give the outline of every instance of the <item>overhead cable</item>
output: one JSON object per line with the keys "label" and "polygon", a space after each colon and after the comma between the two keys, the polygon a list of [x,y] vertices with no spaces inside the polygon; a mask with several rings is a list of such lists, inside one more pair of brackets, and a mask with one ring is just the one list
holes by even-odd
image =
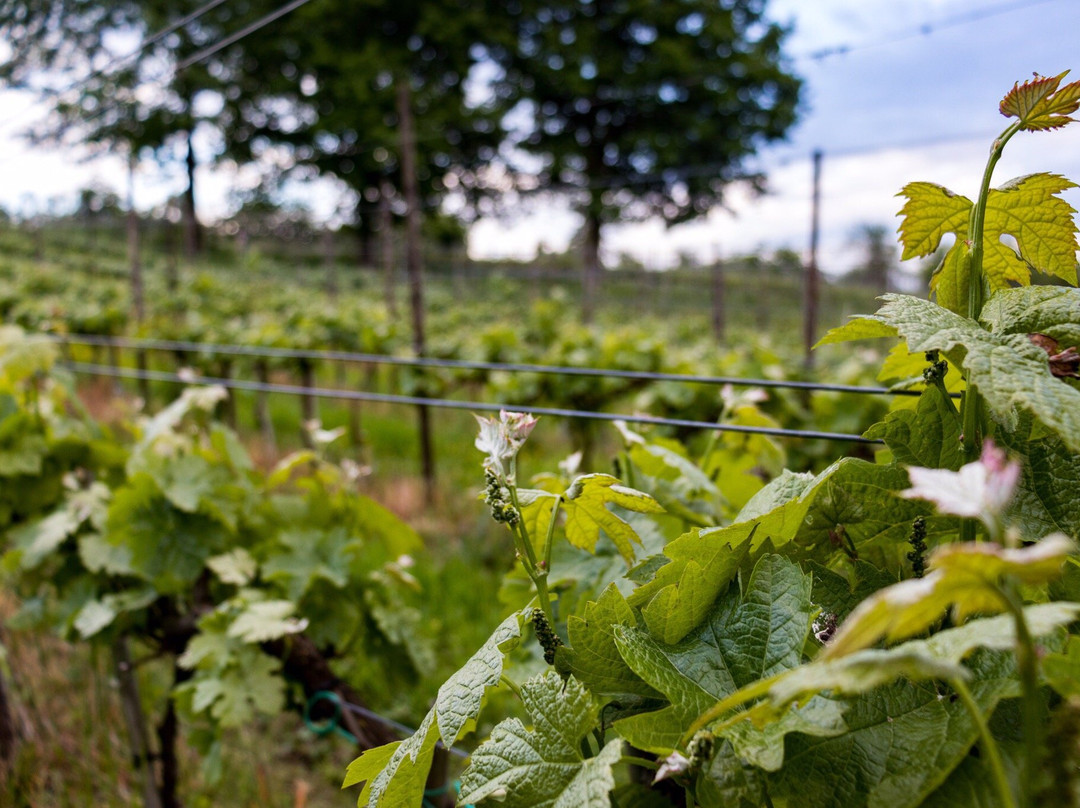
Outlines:
{"label": "overhead cable", "polygon": [[[261,382],[241,379],[213,377],[117,367],[81,362],[65,362],[60,365],[75,373],[102,376],[193,384],[218,385],[230,389],[336,399],[475,411],[496,412],[512,408],[519,405],[423,397]],[[528,411],[534,415],[641,424],[789,438],[840,441],[868,444],[882,444],[880,440],[867,438],[858,434],[736,425],[635,414],[619,414],[548,407],[529,407]]]}

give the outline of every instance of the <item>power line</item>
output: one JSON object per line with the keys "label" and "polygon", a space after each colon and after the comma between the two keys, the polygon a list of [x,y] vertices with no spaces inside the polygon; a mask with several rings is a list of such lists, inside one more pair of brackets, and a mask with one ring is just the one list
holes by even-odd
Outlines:
{"label": "power line", "polygon": [[[171,68],[156,78],[139,80],[131,87],[127,88],[130,92],[139,88],[150,87],[164,88],[167,83],[181,72],[207,59],[221,50],[237,42],[310,1],[311,0],[292,0],[292,1],[261,17],[238,31],[199,51]],[[103,116],[111,109],[115,109],[116,105],[103,104],[97,111],[83,118],[80,122],[84,126]]]}
{"label": "power line", "polygon": [[[43,92],[46,97],[60,97],[74,90],[87,86],[95,79],[102,76],[108,71],[138,56],[171,34],[203,16],[227,0],[211,0],[209,2],[158,31],[142,42],[138,48],[124,55],[115,57],[100,68],[96,69],[87,76],[60,89],[48,89]],[[39,104],[47,98],[39,98],[29,107],[22,112],[6,121],[0,131],[9,129],[23,119]]]}
{"label": "power line", "polygon": [[[60,365],[75,373],[110,377],[199,384],[216,385],[232,389],[336,399],[475,411],[493,412],[508,409],[508,405],[485,402],[465,401],[337,389],[318,388],[299,385],[267,383],[237,379],[199,376],[192,377],[168,372],[111,367],[97,364],[77,362],[65,362]],[[821,431],[748,426],[629,414],[618,414],[548,407],[529,407],[529,412],[534,415],[641,424],[789,438],[830,440],[869,444],[882,444],[881,440],[867,438],[862,435]]]}
{"label": "power line", "polygon": [[402,357],[380,354],[344,351],[303,349],[283,347],[213,343],[193,341],[115,337],[79,334],[54,335],[58,341],[73,344],[237,356],[323,360],[429,368],[609,378],[620,378],[640,381],[693,383],[712,385],[726,385],[872,395],[896,395],[919,396],[920,391],[879,387],[785,380],[760,379],[731,376],[712,376],[618,369],[544,365],[528,363],[505,363],[425,357]]}
{"label": "power line", "polygon": [[180,62],[175,68],[175,72],[178,73],[208,58],[218,52],[257,31],[272,22],[306,4],[309,0],[291,0],[293,1],[264,16],[235,33]]}
{"label": "power line", "polygon": [[948,17],[936,22],[925,22],[912,28],[897,32],[882,38],[852,45],[844,44],[829,46],[795,56],[796,59],[807,59],[820,62],[830,57],[899,43],[915,38],[928,36],[942,30],[978,22],[993,17],[1049,2],[1055,0],[1019,0]]}

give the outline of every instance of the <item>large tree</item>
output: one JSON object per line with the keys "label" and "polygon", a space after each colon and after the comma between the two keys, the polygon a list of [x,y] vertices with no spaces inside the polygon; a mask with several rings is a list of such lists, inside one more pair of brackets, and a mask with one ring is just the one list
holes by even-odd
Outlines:
{"label": "large tree", "polygon": [[273,28],[260,32],[242,43],[237,65],[245,76],[258,76],[259,92],[237,92],[229,102],[236,125],[229,128],[229,147],[238,159],[247,160],[276,145],[289,148],[294,172],[336,176],[356,193],[356,223],[364,240],[371,236],[380,205],[390,201],[398,212],[404,211],[401,166],[401,92],[407,93],[415,130],[416,174],[423,209],[436,209],[449,191],[473,201],[483,186],[483,168],[494,159],[503,136],[501,123],[508,101],[492,94],[467,93],[468,79],[485,52],[482,44],[493,21],[484,15],[483,2],[435,0],[321,0],[300,9]]}
{"label": "large tree", "polygon": [[187,183],[183,198],[186,250],[190,255],[201,249],[201,234],[196,216],[194,133],[200,125],[221,128],[220,102],[235,77],[219,57],[178,68],[240,23],[230,4],[182,0],[36,0],[0,6],[0,32],[11,45],[11,57],[0,66],[0,84],[35,92],[47,105],[47,113],[25,132],[35,141],[47,143],[80,143],[97,152],[138,154],[149,150],[162,162],[178,157],[184,162]]}
{"label": "large tree", "polygon": [[746,159],[767,142],[782,138],[795,119],[801,83],[790,71],[780,51],[786,30],[766,17],[766,0],[518,0],[494,4],[493,12],[507,14],[513,33],[492,51],[504,69],[503,84],[519,87],[527,99],[527,125],[515,141],[518,148],[541,158],[540,187],[569,193],[584,220],[584,301],[586,317],[590,316],[600,275],[600,234],[604,223],[658,217],[671,224],[687,221],[722,203],[727,186],[740,181],[761,189],[763,178],[747,170]]}

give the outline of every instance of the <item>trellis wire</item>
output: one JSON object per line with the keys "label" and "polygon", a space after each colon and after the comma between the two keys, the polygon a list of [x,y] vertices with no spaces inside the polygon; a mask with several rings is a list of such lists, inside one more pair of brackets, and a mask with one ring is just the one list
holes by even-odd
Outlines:
{"label": "trellis wire", "polygon": [[[234,389],[338,399],[408,405],[425,405],[437,408],[494,412],[515,407],[496,403],[433,398],[262,382],[240,379],[182,375],[171,372],[112,367],[98,364],[78,362],[65,362],[60,364],[75,373],[113,377],[196,384],[212,384]],[[547,407],[527,407],[528,411],[535,415],[677,427],[746,434],[757,434],[777,437],[842,441],[869,444],[881,444],[880,440],[867,438],[857,434],[736,425],[643,415],[610,413]]]}
{"label": "trellis wire", "polygon": [[[80,334],[55,335],[58,340],[71,344],[195,353],[203,352],[216,355],[323,360],[444,369],[496,371],[607,378],[621,378],[634,380],[742,386],[872,395],[921,395],[917,390],[785,380],[761,379],[730,376],[713,376],[604,368],[544,365],[525,363],[505,363],[424,357],[405,357],[359,352],[201,342],[197,341],[114,337]],[[952,397],[959,398],[960,393],[952,393]]]}

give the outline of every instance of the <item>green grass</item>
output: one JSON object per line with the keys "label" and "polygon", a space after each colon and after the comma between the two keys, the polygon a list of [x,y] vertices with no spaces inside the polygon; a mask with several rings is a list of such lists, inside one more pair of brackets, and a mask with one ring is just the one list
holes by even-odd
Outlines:
{"label": "green grass", "polygon": [[[5,677],[15,704],[16,721],[24,735],[9,772],[0,772],[0,806],[7,808],[136,808],[144,805],[139,775],[133,763],[110,660],[84,646],[72,646],[50,636],[12,632],[5,635],[8,661]],[[233,735],[225,747],[226,782],[210,782],[202,775],[198,755],[180,739],[181,779],[179,791],[185,805],[194,808],[233,806],[240,808],[297,808],[301,806],[352,805],[353,798],[338,791],[343,771],[356,752],[345,742],[314,738],[296,714],[286,714],[249,727]],[[151,717],[166,672],[152,662],[139,668],[138,673],[145,708]],[[6,619],[13,606],[0,591],[0,619]],[[306,802],[296,799],[300,793],[307,793]]]}

